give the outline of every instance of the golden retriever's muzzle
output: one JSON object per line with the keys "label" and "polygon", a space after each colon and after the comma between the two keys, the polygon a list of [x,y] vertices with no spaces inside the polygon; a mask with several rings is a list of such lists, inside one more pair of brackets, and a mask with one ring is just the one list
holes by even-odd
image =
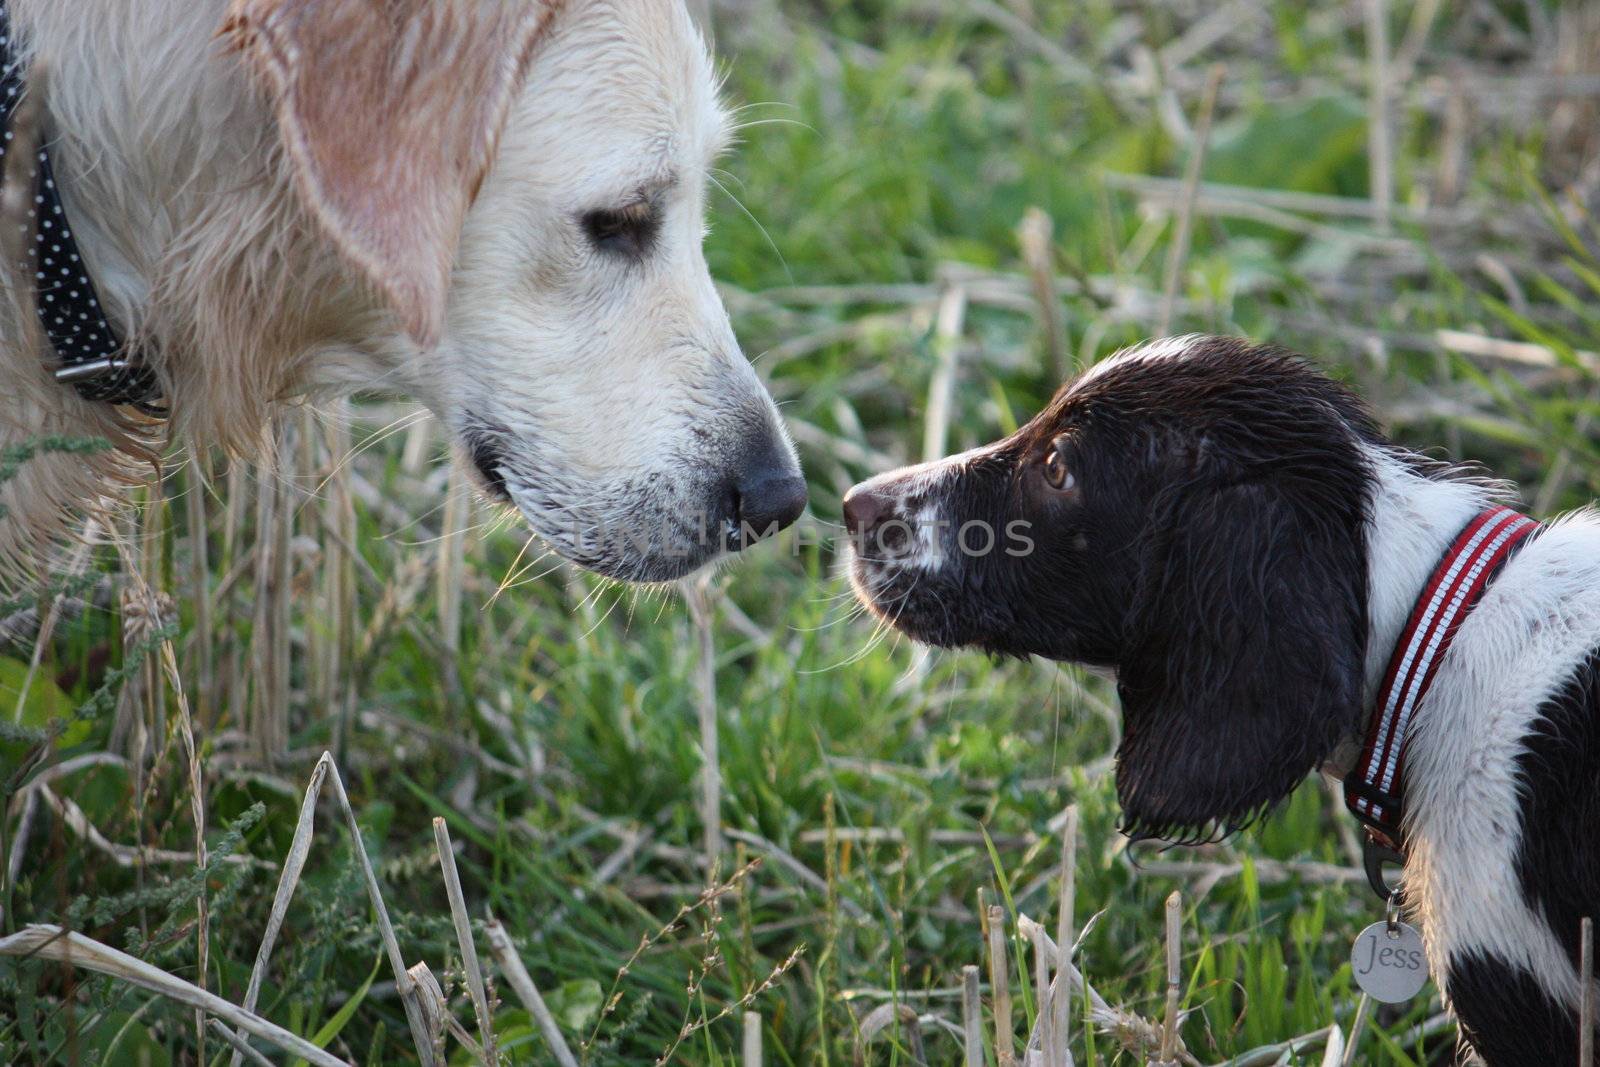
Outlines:
{"label": "golden retriever's muzzle", "polygon": [[764,426],[725,448],[703,455],[680,455],[663,463],[660,471],[597,482],[561,475],[562,465],[539,455],[539,447],[500,428],[477,423],[462,433],[463,448],[487,495],[516,507],[555,550],[581,567],[621,580],[652,582],[681,578],[723,555],[745,549],[793,524],[805,509],[808,493],[798,463],[776,429]]}

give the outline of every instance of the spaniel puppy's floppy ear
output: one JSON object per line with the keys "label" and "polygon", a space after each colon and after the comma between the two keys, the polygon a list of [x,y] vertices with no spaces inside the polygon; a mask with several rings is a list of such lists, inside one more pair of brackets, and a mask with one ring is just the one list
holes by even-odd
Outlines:
{"label": "spaniel puppy's floppy ear", "polygon": [[465,215],[492,160],[498,136],[533,48],[561,0],[233,0],[222,36],[253,61],[274,101],[279,132],[302,196],[337,247],[396,312],[409,335],[425,346],[435,342],[442,327],[453,259]]}
{"label": "spaniel puppy's floppy ear", "polygon": [[1323,478],[1274,472],[1206,471],[1207,459],[1195,460],[1198,470],[1164,492],[1154,511],[1135,605],[1127,623],[1127,647],[1118,674],[1126,730],[1118,753],[1117,784],[1129,835],[1196,841],[1243,827],[1287,795],[1345,736],[1359,729],[1366,630],[1365,497],[1356,450],[1335,448],[1319,468],[1325,473],[1348,461],[1346,472]]}

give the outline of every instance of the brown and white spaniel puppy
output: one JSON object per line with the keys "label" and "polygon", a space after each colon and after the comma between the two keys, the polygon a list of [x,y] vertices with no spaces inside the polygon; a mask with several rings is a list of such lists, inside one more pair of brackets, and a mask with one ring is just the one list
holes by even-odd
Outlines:
{"label": "brown and white spaniel puppy", "polygon": [[1392,739],[1390,832],[1404,856],[1403,906],[1421,926],[1431,970],[1475,1049],[1491,1067],[1539,1067],[1576,1062],[1580,919],[1600,915],[1600,520],[1587,509],[1540,526],[1500,505],[1499,488],[1388,442],[1358,399],[1298,356],[1232,339],[1185,336],[1126,349],[1065,385],[1046,410],[1008,439],[941,461],[881,475],[852,489],[844,509],[856,543],[851,576],[862,599],[897,628],[929,644],[1092,664],[1115,672],[1125,725],[1115,780],[1129,835],[1187,841],[1231,832],[1264,815],[1318,767],[1346,778],[1353,811],[1373,802],[1364,786],[1370,737],[1400,703],[1412,702]]}

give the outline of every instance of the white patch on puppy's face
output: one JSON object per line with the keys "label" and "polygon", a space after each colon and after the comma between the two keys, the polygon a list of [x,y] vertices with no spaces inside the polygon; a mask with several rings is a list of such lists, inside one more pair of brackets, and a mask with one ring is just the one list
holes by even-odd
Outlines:
{"label": "white patch on puppy's face", "polygon": [[754,538],[736,533],[742,517],[758,528],[793,521],[805,499],[797,461],[772,403],[738,346],[702,254],[707,171],[728,138],[709,59],[681,4],[660,0],[576,0],[554,18],[500,140],[497,159],[467,219],[458,253],[445,329],[439,350],[401,359],[406,382],[456,433],[493,493],[511,501],[560,554],[601,573],[637,581],[675,578]]}
{"label": "white patch on puppy's face", "polygon": [[1170,359],[1180,359],[1187,355],[1204,339],[1201,335],[1189,334],[1149,340],[1121,349],[1092,365],[1078,380],[1080,384],[1094,380],[1102,374],[1117,367],[1136,362],[1152,363]]}
{"label": "white patch on puppy's face", "polygon": [[882,501],[883,515],[869,538],[852,540],[850,545],[855,563],[852,572],[857,588],[870,597],[879,578],[905,572],[936,574],[958,558],[959,519],[952,513],[949,488],[977,461],[995,452],[997,446],[990,444],[941,459],[882,474],[863,483],[860,489]]}

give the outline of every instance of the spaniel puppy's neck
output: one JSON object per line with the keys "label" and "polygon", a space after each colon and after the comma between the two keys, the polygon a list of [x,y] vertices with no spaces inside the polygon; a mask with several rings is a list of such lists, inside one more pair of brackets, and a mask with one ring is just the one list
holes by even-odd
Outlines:
{"label": "spaniel puppy's neck", "polygon": [[[1497,494],[1485,484],[1431,471],[1390,447],[1363,443],[1361,452],[1372,476],[1367,533],[1368,585],[1368,637],[1365,658],[1364,704],[1368,715],[1384,672],[1421,589],[1451,542],[1479,511],[1496,501]],[[1322,766],[1325,772],[1341,778],[1351,769],[1364,741],[1360,734],[1346,737]]]}

